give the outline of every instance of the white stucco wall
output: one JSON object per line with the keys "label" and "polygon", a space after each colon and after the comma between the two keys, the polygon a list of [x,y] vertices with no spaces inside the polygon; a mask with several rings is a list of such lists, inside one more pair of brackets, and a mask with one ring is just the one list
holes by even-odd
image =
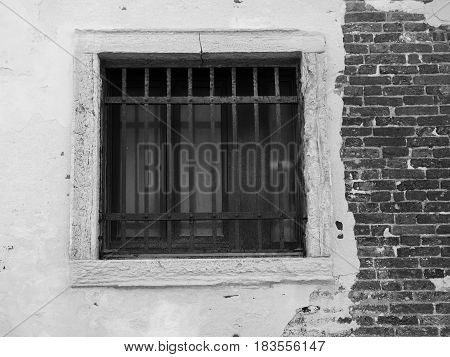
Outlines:
{"label": "white stucco wall", "polygon": [[[185,30],[286,29],[321,32],[326,37],[326,52],[328,60],[329,126],[333,190],[333,209],[337,220],[344,223],[344,239],[332,241],[334,275],[337,280],[350,284],[357,269],[356,248],[353,235],[353,216],[348,213],[344,195],[343,167],[339,157],[342,101],[334,91],[335,78],[345,65],[341,26],[345,6],[342,0],[245,0],[238,4],[231,0],[155,0],[150,2],[143,0],[52,0],[4,0],[9,9],[0,4],[0,125],[0,335],[14,329],[10,335],[98,335],[187,336],[210,335],[279,336],[297,309],[309,304],[311,292],[319,288],[333,289],[333,282],[312,282],[250,286],[236,286],[173,288],[69,288],[69,218],[71,157],[71,122],[73,114],[73,59],[70,54],[74,52],[75,29],[109,30],[114,29],[181,29]],[[53,43],[29,24],[33,25],[57,43]]]}

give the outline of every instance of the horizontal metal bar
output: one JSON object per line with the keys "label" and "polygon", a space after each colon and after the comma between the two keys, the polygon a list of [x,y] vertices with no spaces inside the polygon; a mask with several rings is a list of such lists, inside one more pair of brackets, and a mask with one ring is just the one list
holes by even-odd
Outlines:
{"label": "horizontal metal bar", "polygon": [[294,257],[301,257],[303,256],[302,252],[298,251],[284,252],[280,251],[268,252],[248,252],[238,253],[240,252],[232,253],[197,253],[175,254],[131,254],[133,253],[126,254],[126,252],[120,254],[118,250],[104,250],[104,259],[139,259],[172,258],[188,259],[191,258],[221,258],[244,257]]}
{"label": "horizontal metal bar", "polygon": [[121,103],[130,104],[222,104],[245,103],[299,103],[299,97],[295,96],[260,96],[256,97],[252,96],[224,97],[153,97],[131,97],[107,97],[103,100],[108,104],[123,104]]}
{"label": "horizontal metal bar", "polygon": [[113,213],[105,214],[105,219],[109,221],[188,221],[192,220],[197,221],[226,220],[267,220],[296,218],[298,214],[294,212],[263,212],[259,213],[251,212],[218,212],[216,213],[162,213],[140,214],[131,214]]}

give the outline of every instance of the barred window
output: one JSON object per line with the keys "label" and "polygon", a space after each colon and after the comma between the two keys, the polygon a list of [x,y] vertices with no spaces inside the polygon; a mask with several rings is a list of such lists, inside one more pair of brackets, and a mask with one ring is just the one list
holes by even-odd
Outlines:
{"label": "barred window", "polygon": [[237,256],[304,255],[304,220],[305,204],[302,174],[302,109],[298,60],[278,58],[261,60],[180,61],[109,61],[102,63],[103,82],[102,109],[102,165],[101,216],[102,257],[106,259],[126,257],[177,256],[185,257],[206,256]]}

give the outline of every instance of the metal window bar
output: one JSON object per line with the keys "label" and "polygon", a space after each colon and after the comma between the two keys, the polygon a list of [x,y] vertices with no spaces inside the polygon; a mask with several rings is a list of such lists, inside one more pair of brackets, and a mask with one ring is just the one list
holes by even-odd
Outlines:
{"label": "metal window bar", "polygon": [[[122,173],[121,178],[121,211],[124,216],[126,213],[126,176],[127,170],[126,165],[127,147],[126,143],[127,139],[126,116],[126,97],[127,85],[126,81],[127,77],[127,72],[126,68],[122,68],[122,79],[121,92],[122,96],[121,113],[121,169]],[[126,221],[121,221],[121,243],[125,245],[126,237]]]}
{"label": "metal window bar", "polygon": [[[111,212],[111,190],[105,188],[103,202],[105,202],[101,218],[105,225],[104,234],[111,234],[110,224],[115,222],[120,225],[120,241],[123,248],[112,247],[110,236],[105,239],[104,258],[118,254],[127,254],[127,223],[135,221],[142,222],[150,222],[161,221],[161,240],[166,243],[161,245],[156,253],[150,249],[149,224],[143,229],[145,249],[128,254],[170,254],[176,255],[180,253],[172,253],[174,233],[172,223],[176,222],[189,221],[189,248],[186,255],[228,255],[226,254],[264,256],[273,254],[294,255],[304,252],[303,239],[298,239],[299,246],[295,249],[285,247],[284,221],[292,218],[301,223],[296,225],[295,234],[303,229],[298,229],[303,223],[303,195],[298,193],[295,202],[295,211],[283,213],[281,206],[279,212],[263,211],[260,196],[256,197],[257,207],[256,212],[240,212],[240,195],[236,195],[230,200],[222,196],[222,205],[227,211],[217,211],[217,177],[212,171],[212,207],[210,213],[196,212],[195,192],[189,199],[189,212],[174,212],[172,207],[175,203],[172,191],[174,184],[174,159],[172,150],[168,150],[163,154],[161,166],[165,169],[161,174],[164,178],[160,206],[161,214],[149,213],[149,196],[144,196],[144,213],[127,213],[126,207],[127,197],[126,191],[127,119],[127,104],[142,105],[147,113],[150,104],[166,105],[166,123],[161,123],[160,128],[165,127],[162,143],[173,144],[172,125],[172,104],[187,104],[188,112],[188,130],[190,139],[194,140],[195,131],[194,120],[194,104],[209,104],[210,139],[213,143],[216,139],[216,129],[215,106],[226,104],[231,105],[231,138],[233,145],[231,164],[227,165],[231,171],[232,186],[238,185],[240,165],[235,150],[238,144],[238,119],[237,104],[253,103],[254,121],[254,139],[256,144],[261,141],[260,128],[260,104],[275,104],[275,112],[276,136],[281,143],[281,129],[282,125],[280,105],[284,103],[298,104],[298,115],[302,111],[299,65],[294,66],[296,74],[295,82],[296,90],[295,95],[280,96],[280,75],[278,67],[273,66],[275,95],[260,96],[258,92],[258,67],[252,67],[253,96],[237,96],[238,80],[235,67],[231,67],[231,96],[216,96],[214,67],[209,67],[209,96],[193,96],[193,88],[192,67],[188,68],[188,97],[172,97],[171,89],[171,68],[166,68],[166,97],[149,97],[149,89],[152,79],[149,74],[149,66],[144,69],[144,96],[127,96],[127,68],[121,68],[121,97],[113,97],[105,90],[103,100],[105,107],[104,114],[108,116],[110,104],[120,104],[121,137],[120,150],[121,154],[120,173],[120,212]],[[202,253],[195,252],[195,224],[199,221],[211,222],[213,251]],[[240,228],[240,221],[255,221],[257,225],[257,236],[256,249],[250,252],[244,251]],[[263,222],[277,222],[279,227],[279,249],[267,249],[263,244]],[[217,225],[219,221],[232,223],[234,237],[228,237],[230,247],[228,251],[219,251]],[[144,141],[149,141],[150,137],[149,122],[144,120]],[[298,142],[302,135],[302,128],[296,124],[295,137]],[[263,183],[264,175],[256,175],[258,188]],[[190,187],[194,178],[192,164],[189,173]],[[262,168],[258,150],[256,171]],[[276,202],[281,205],[283,193],[279,192]],[[222,183],[227,181],[227,172],[222,172]],[[115,145],[106,139],[103,145]],[[111,154],[105,154],[104,159],[111,160]],[[111,176],[107,168],[104,176]],[[107,184],[112,179],[105,178]],[[104,137],[111,138],[107,132]],[[228,200],[232,207],[226,206]],[[105,124],[105,130],[111,127]],[[279,161],[278,170],[282,169]]]}

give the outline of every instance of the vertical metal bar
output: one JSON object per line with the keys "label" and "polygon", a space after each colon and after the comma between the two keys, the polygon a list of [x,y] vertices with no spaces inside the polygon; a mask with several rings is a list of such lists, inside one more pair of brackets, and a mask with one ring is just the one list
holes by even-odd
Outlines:
{"label": "vertical metal bar", "polygon": [[[192,98],[193,90],[192,68],[188,68],[188,101],[189,99],[188,108],[188,123],[189,139],[192,142],[187,144],[192,147],[189,149],[195,149],[194,126],[194,120],[193,105],[191,102]],[[192,152],[193,151],[189,150],[189,196],[189,210],[191,217],[196,210],[196,196],[195,191],[191,193],[191,189],[194,190],[194,169],[195,169],[193,165],[194,159],[192,156]],[[194,247],[195,228],[193,219],[191,219],[189,226],[190,233],[189,248],[192,251]]]}
{"label": "vertical metal bar", "polygon": [[[236,72],[236,68],[232,66],[232,94],[233,98],[232,109],[232,140],[233,144],[232,157],[232,164],[233,168],[232,171],[233,175],[232,186],[232,194],[234,197],[234,210],[236,214],[239,214],[240,209],[239,205],[240,197],[239,199],[238,188],[239,167],[238,164],[238,140],[237,111],[237,105],[235,100],[237,95]],[[240,232],[239,221],[237,218],[235,221],[235,250],[240,252]]]}
{"label": "vertical metal bar", "polygon": [[[158,134],[158,138],[157,138],[160,150],[159,153],[159,158],[158,162],[160,167],[158,180],[160,188],[159,196],[160,206],[160,214],[167,214],[168,209],[167,196],[167,178],[162,171],[165,163],[167,162],[168,149],[166,144],[167,136],[166,132],[168,129],[166,123],[163,122],[161,116],[162,106],[157,105],[158,110],[157,115],[159,116],[159,120],[155,120],[155,127],[158,129],[154,131]],[[161,220],[159,224],[160,228],[160,239],[159,248],[163,247],[165,242],[167,244],[167,221]]]}
{"label": "vertical metal bar", "polygon": [[[217,197],[216,199],[217,191],[217,182],[216,173],[215,169],[211,166],[211,181],[212,189],[211,193],[212,195],[211,199],[212,209],[212,228],[214,249],[217,250],[217,221],[216,217],[217,207]],[[216,140],[215,125],[214,111],[215,107],[211,100],[210,109],[210,140],[212,146],[217,142]],[[209,75],[210,97],[212,101],[214,94],[214,69],[212,66],[209,70]],[[219,155],[218,151],[213,148],[211,159],[214,163],[214,155]]]}
{"label": "vertical metal bar", "polygon": [[[144,128],[143,139],[145,144],[150,143],[149,124],[150,119],[151,121],[151,114],[149,108],[148,103],[144,103],[144,110],[145,114],[144,121]],[[144,175],[143,179],[144,185],[144,213],[149,213],[149,189],[145,183],[145,170],[143,170]],[[149,93],[149,68],[145,68],[144,89],[144,96],[147,100]],[[150,245],[149,234],[148,225],[149,227],[149,222],[145,222],[144,235],[144,243],[148,251]],[[145,158],[145,151],[144,153],[144,160]]]}
{"label": "vertical metal bar", "polygon": [[149,68],[145,68],[144,88],[144,97],[147,98],[148,98],[149,94]]}
{"label": "vertical metal bar", "polygon": [[[279,145],[281,145],[282,140],[281,131],[281,112],[280,103],[276,103],[276,127],[278,142]],[[274,70],[275,84],[275,95],[278,99],[280,97],[279,74],[279,68],[275,66]],[[280,249],[284,249],[284,221],[281,217],[278,222],[279,222],[280,238]],[[279,156],[278,158],[277,173],[279,180],[282,180],[282,175],[279,174],[282,169],[282,161],[284,158]],[[281,213],[282,211],[282,206],[283,192],[279,189],[277,200],[278,207]],[[278,182],[282,190],[284,182]]]}
{"label": "vertical metal bar", "polygon": [[135,213],[140,213],[139,210],[140,203],[139,186],[138,188],[139,182],[139,178],[138,159],[139,151],[138,153],[139,141],[140,124],[139,117],[139,106],[135,105],[134,106],[134,126],[135,124],[134,133],[134,145],[135,163],[135,167],[134,171],[135,175],[134,179],[135,189]]}
{"label": "vertical metal bar", "polygon": [[[166,170],[165,174],[167,182],[167,197],[166,195],[167,203],[167,214],[170,214],[172,207],[172,196],[174,175],[173,164],[173,157],[172,134],[172,109],[171,104],[166,104],[166,117],[167,122],[166,131],[167,151],[167,155],[166,157],[167,161],[164,166],[165,170]],[[167,251],[171,253],[172,245],[172,222],[167,220]],[[167,89],[167,97],[170,98],[171,96],[171,70],[169,67],[166,71]]]}
{"label": "vertical metal bar", "polygon": [[[255,169],[256,173],[255,177],[256,179],[256,185],[259,190],[261,181],[261,176],[262,170],[260,169],[261,161],[260,148],[260,144],[259,113],[259,105],[256,101],[254,104],[254,131],[256,155]],[[263,246],[262,227],[262,221],[260,218],[257,222],[258,248],[258,251],[261,251]],[[254,97],[257,98],[258,96],[258,71],[257,67],[253,67],[253,87]],[[261,200],[260,193],[257,193],[256,197],[257,211],[258,216],[261,216]]]}
{"label": "vertical metal bar", "polygon": [[[122,90],[121,119],[121,183],[121,210],[122,214],[126,213],[126,171],[127,139],[126,116],[126,103],[125,105],[127,87],[126,89],[126,81],[127,73],[126,68],[122,68],[122,85],[121,92]],[[121,224],[121,241],[123,245],[126,240],[126,221],[122,219]]]}

